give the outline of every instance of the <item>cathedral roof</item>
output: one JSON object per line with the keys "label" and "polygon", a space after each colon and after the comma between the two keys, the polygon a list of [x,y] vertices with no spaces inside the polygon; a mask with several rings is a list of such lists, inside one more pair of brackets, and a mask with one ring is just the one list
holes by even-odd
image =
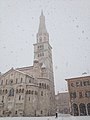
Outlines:
{"label": "cathedral roof", "polygon": [[33,66],[30,66],[26,67],[16,68],[16,70],[20,70],[21,71],[31,69],[33,69]]}
{"label": "cathedral roof", "polygon": [[15,71],[28,76],[31,77],[33,77],[23,72],[13,68],[12,68],[0,76],[1,77],[2,77],[8,74],[13,71]]}

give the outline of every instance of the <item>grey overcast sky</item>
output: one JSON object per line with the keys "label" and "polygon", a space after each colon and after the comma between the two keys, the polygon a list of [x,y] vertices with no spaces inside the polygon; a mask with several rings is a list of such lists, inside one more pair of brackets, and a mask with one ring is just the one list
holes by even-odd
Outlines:
{"label": "grey overcast sky", "polygon": [[67,89],[67,85],[65,79],[67,78],[81,76],[83,72],[87,72],[87,74],[90,74],[90,0],[0,0],[0,71],[3,73],[10,69],[12,67],[17,68],[15,67],[20,67],[29,66],[33,64],[33,55],[34,57],[33,50],[33,44],[36,43],[36,34],[38,30],[39,22],[39,17],[41,13],[41,9],[43,9],[46,21],[46,27],[50,37],[50,44],[52,45],[53,49],[53,63],[55,82],[55,86],[56,92],[59,91],[63,91]]}

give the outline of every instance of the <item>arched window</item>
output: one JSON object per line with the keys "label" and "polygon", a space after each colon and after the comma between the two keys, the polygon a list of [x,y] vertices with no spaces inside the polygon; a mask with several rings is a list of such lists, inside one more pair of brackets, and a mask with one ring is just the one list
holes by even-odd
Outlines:
{"label": "arched window", "polygon": [[41,91],[41,96],[43,96],[43,91]]}
{"label": "arched window", "polygon": [[45,85],[45,90],[46,88],[46,83]]}
{"label": "arched window", "polygon": [[31,93],[33,96],[33,91]]}
{"label": "arched window", "polygon": [[29,83],[31,83],[31,79],[29,79]]}
{"label": "arched window", "polygon": [[19,95],[19,100],[21,100],[21,95]]}
{"label": "arched window", "polygon": [[0,96],[2,94],[2,90],[0,90]]}
{"label": "arched window", "polygon": [[31,94],[31,90],[29,90],[29,94]]}
{"label": "arched window", "polygon": [[39,83],[39,87],[41,88],[41,83]]}
{"label": "arched window", "polygon": [[16,93],[18,93],[18,89],[16,89]]}
{"label": "arched window", "polygon": [[1,85],[3,85],[3,79],[1,82]]}
{"label": "arched window", "polygon": [[26,93],[27,94],[30,92],[27,90]]}
{"label": "arched window", "polygon": [[6,95],[8,91],[7,92],[7,88],[5,91]]}
{"label": "arched window", "polygon": [[35,93],[36,96],[38,94],[36,90]]}
{"label": "arched window", "polygon": [[88,103],[87,106],[88,115],[90,115],[90,103]]}
{"label": "arched window", "polygon": [[43,114],[43,111],[41,109],[41,114]]}
{"label": "arched window", "polygon": [[85,104],[81,103],[79,106],[80,110],[80,115],[82,116],[87,115],[86,110]]}
{"label": "arched window", "polygon": [[21,93],[21,89],[19,89],[19,93]]}
{"label": "arched window", "polygon": [[78,108],[77,104],[74,103],[72,107],[72,113],[74,116],[78,116],[79,115]]}
{"label": "arched window", "polygon": [[24,87],[22,90],[22,93],[24,93]]}
{"label": "arched window", "polygon": [[9,96],[14,96],[14,89],[12,87],[9,92]]}
{"label": "arched window", "polygon": [[23,78],[21,78],[21,84],[23,82]]}
{"label": "arched window", "polygon": [[15,111],[15,114],[17,114],[17,111]]}

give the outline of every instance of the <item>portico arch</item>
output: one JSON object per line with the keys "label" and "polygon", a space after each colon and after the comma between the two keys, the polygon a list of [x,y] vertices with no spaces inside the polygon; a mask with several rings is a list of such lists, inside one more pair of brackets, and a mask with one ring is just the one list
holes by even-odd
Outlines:
{"label": "portico arch", "polygon": [[90,115],[90,103],[88,103],[87,106],[88,115]]}
{"label": "portico arch", "polygon": [[86,111],[86,107],[84,103],[81,103],[79,106],[80,111],[80,115],[83,116],[87,115]]}
{"label": "portico arch", "polygon": [[74,102],[72,110],[74,116],[78,116],[79,114],[77,103],[76,105]]}

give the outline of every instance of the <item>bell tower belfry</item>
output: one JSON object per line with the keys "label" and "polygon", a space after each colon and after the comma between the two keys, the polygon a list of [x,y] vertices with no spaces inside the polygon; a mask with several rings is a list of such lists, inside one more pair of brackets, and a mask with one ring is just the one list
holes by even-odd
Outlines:
{"label": "bell tower belfry", "polygon": [[38,32],[36,38],[37,36],[37,42],[38,43],[34,44],[34,59],[38,60],[42,67],[44,65],[46,68],[47,74],[47,78],[51,80],[53,82],[54,81],[53,74],[53,69],[52,54],[52,48],[50,44],[49,43],[49,35],[46,28],[45,21],[45,16],[43,15],[43,11],[41,11],[40,21],[39,26]]}

